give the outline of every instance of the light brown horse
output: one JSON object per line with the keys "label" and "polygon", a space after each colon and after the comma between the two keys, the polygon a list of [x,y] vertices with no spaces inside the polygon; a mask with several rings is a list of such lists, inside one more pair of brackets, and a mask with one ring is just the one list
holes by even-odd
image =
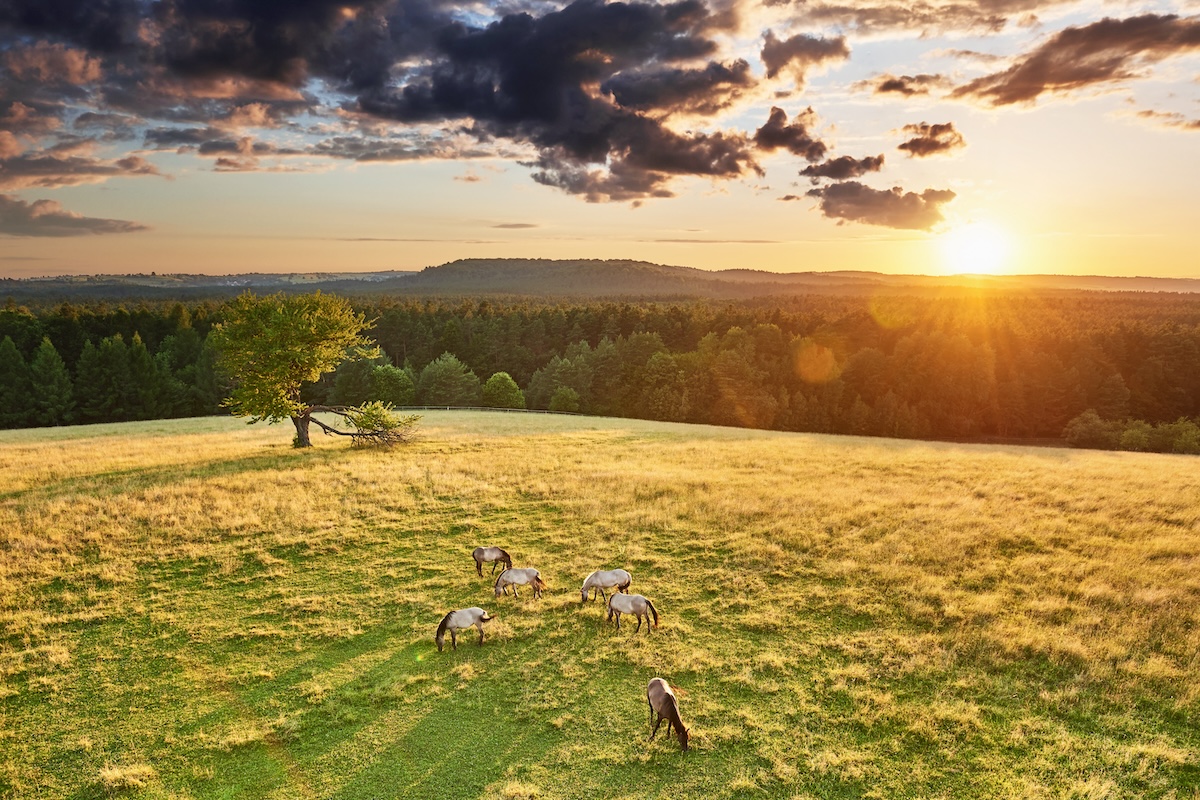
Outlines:
{"label": "light brown horse", "polygon": [[490,561],[493,565],[491,574],[495,574],[497,564],[502,564],[506,568],[512,568],[512,561],[508,552],[501,548],[493,546],[486,547],[478,547],[473,550],[472,556],[476,564],[477,572],[482,577],[482,563]]}
{"label": "light brown horse", "polygon": [[516,585],[532,585],[535,598],[540,598],[547,585],[540,577],[539,571],[533,568],[510,568],[502,571],[495,581],[494,588],[495,597],[499,598],[502,594],[507,595],[509,586],[513,586],[513,597],[517,596]]}
{"label": "light brown horse", "polygon": [[[666,735],[670,736],[673,725],[683,752],[688,751],[690,733],[683,723],[679,711],[677,698],[671,686],[663,679],[658,676],[650,680],[647,689],[647,699],[650,710],[650,722],[654,724],[649,740],[653,740],[663,720],[667,719],[668,725]],[[657,713],[657,722],[654,721]]]}
{"label": "light brown horse", "polygon": [[607,620],[613,620],[615,616],[617,630],[620,630],[620,618],[622,613],[633,613],[637,618],[637,626],[634,633],[639,631],[644,616],[647,626],[647,630],[649,634],[651,615],[653,615],[654,627],[658,628],[659,618],[658,612],[650,600],[639,594],[624,594],[614,593],[608,597],[607,605],[608,611]]}
{"label": "light brown horse", "polygon": [[479,631],[478,645],[482,645],[484,636],[483,624],[494,619],[484,609],[477,607],[471,607],[450,612],[442,619],[436,632],[435,639],[439,652],[442,652],[446,632],[450,632],[453,650],[457,650],[457,631],[472,626],[477,627]]}

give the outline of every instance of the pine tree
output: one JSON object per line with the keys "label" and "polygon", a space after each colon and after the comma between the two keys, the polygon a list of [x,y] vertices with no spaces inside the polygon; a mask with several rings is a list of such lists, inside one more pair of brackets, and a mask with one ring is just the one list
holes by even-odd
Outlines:
{"label": "pine tree", "polygon": [[71,423],[74,419],[75,403],[71,378],[64,362],[50,339],[46,336],[36,350],[30,366],[31,396],[35,424],[42,426],[53,426]]}
{"label": "pine tree", "polygon": [[76,365],[76,373],[74,382],[75,400],[80,421],[84,423],[93,423],[107,421],[101,397],[104,379],[103,370],[98,349],[88,340],[85,344]]}
{"label": "pine tree", "polygon": [[81,421],[86,422],[114,422],[128,420],[135,401],[130,372],[127,348],[121,335],[117,334],[102,340],[98,348],[88,342],[85,346],[76,367],[75,394]]}
{"label": "pine tree", "polygon": [[18,428],[28,426],[32,421],[28,402],[30,389],[29,368],[11,337],[6,335],[0,343],[0,428]]}
{"label": "pine tree", "polygon": [[130,378],[128,395],[130,402],[128,419],[158,419],[168,417],[171,412],[171,400],[167,376],[162,373],[158,364],[151,356],[139,334],[135,333],[128,349],[127,358]]}

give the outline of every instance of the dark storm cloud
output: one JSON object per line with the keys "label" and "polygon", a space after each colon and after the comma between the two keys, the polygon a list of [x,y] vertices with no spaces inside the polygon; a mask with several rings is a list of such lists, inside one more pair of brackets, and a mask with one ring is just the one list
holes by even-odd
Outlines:
{"label": "dark storm cloud", "polygon": [[662,68],[623,71],[604,82],[600,88],[604,94],[611,95],[618,104],[624,108],[641,111],[692,112],[711,115],[729,106],[740,95],[738,90],[752,87],[755,83],[747,61],[739,59],[728,65],[711,61],[704,69]]}
{"label": "dark storm cloud", "polygon": [[98,53],[107,54],[136,45],[140,18],[145,12],[145,3],[141,0],[0,0],[0,28],[12,28],[27,35],[59,38],[70,44],[81,46]]}
{"label": "dark storm cloud", "polygon": [[850,156],[843,156],[810,166],[799,172],[801,175],[812,178],[814,183],[821,178],[843,181],[852,178],[860,177],[870,172],[876,172],[880,170],[884,162],[884,155],[870,156],[860,159],[856,159]]}
{"label": "dark storm cloud", "polygon": [[866,81],[857,82],[852,87],[857,90],[869,90],[878,95],[895,95],[905,97],[910,97],[918,95],[928,95],[932,89],[947,88],[951,85],[949,79],[942,75],[929,74],[907,75],[897,76],[889,74],[883,74]]}
{"label": "dark storm cloud", "polygon": [[[761,173],[755,153],[784,150],[816,163],[828,150],[812,131],[815,117],[810,109],[791,121],[777,108],[754,134],[721,129],[713,118],[758,87],[754,67],[745,60],[722,60],[725,36],[742,24],[737,0],[682,0],[651,2],[509,0],[494,6],[466,0],[0,0],[0,64],[6,91],[0,95],[0,188],[55,187],[158,172],[139,155],[105,159],[76,148],[83,142],[112,144],[139,136],[147,149],[183,152],[210,159],[217,171],[279,169],[284,162],[309,168],[305,158],[376,162],[438,158],[521,157],[534,180],[593,201],[630,201],[673,196],[672,182],[686,176],[723,180]],[[812,69],[849,58],[846,37],[765,32],[760,55],[769,77],[793,76],[799,84]],[[801,15],[841,13],[838,30],[851,29],[868,9],[878,20],[900,8],[885,3],[845,9],[809,0]],[[1038,7],[1034,0],[988,0],[978,7],[1001,16]],[[920,6],[921,13],[960,13],[966,2]]]}
{"label": "dark storm cloud", "polygon": [[8,195],[0,194],[0,235],[23,237],[66,237],[134,232],[148,229],[144,225],[128,221],[88,217],[64,210],[58,202],[50,200],[39,200],[29,203]]}
{"label": "dark storm cloud", "polygon": [[1200,49],[1200,17],[1181,18],[1174,15],[1146,14],[1124,19],[1107,18],[1081,27],[1069,27],[1055,34],[1006,69],[974,80],[956,89],[950,96],[977,100],[992,106],[1031,103],[1046,93],[1066,93],[1093,86],[1127,80],[1137,76],[1140,68],[1171,57]]}
{"label": "dark storm cloud", "polygon": [[754,137],[754,143],[760,150],[771,151],[783,148],[810,161],[817,161],[824,157],[828,149],[824,143],[812,136],[809,129],[816,121],[816,116],[811,106],[802,112],[789,124],[786,112],[777,107],[772,107],[767,123],[757,130]]}
{"label": "dark storm cloud", "polygon": [[807,70],[812,67],[828,61],[842,61],[848,59],[851,53],[844,37],[830,39],[802,34],[796,35],[784,40],[779,40],[771,29],[765,33],[761,57],[767,69],[767,77],[773,78],[786,69],[790,69],[795,75],[798,83],[803,83]]}
{"label": "dark storm cloud", "polygon": [[206,128],[157,128],[147,129],[144,134],[144,146],[151,149],[183,149],[197,148],[209,141],[220,137],[225,134],[220,129],[210,127]]}
{"label": "dark storm cloud", "polygon": [[940,207],[957,196],[950,190],[928,189],[921,193],[905,192],[897,186],[889,190],[876,190],[854,181],[848,181],[810,190],[807,195],[819,200],[819,208],[826,217],[899,229],[928,230],[943,220]]}
{"label": "dark storm cloud", "polygon": [[913,137],[899,145],[897,149],[907,152],[914,157],[927,157],[948,152],[965,146],[965,140],[960,132],[956,130],[952,122],[936,124],[922,123],[903,126],[903,132]]}
{"label": "dark storm cloud", "polygon": [[137,130],[142,121],[138,118],[122,114],[85,112],[76,117],[73,123],[74,130],[87,131],[101,130],[100,137],[108,141],[131,141],[138,137]]}

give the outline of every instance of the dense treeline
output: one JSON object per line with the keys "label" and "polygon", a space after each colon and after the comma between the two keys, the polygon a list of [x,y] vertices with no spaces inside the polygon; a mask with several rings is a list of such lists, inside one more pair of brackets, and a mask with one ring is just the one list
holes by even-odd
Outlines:
{"label": "dense treeline", "polygon": [[[1185,420],[1200,416],[1200,296],[1163,294],[1030,294],[961,292],[940,297],[803,297],[733,303],[550,303],[379,299],[359,302],[384,356],[371,362],[349,362],[313,389],[314,401],[342,402],[381,399],[396,403],[512,406],[774,429],[923,438],[1056,438],[1089,409],[1105,429],[1101,440],[1115,447],[1135,422],[1175,434],[1124,436],[1131,443],[1188,451]],[[0,424],[8,427],[192,415],[216,412],[224,392],[204,340],[223,308],[220,304],[119,307],[62,305],[33,312],[12,306],[0,312],[0,374],[6,395]],[[1094,425],[1070,440],[1085,444],[1098,428]]]}

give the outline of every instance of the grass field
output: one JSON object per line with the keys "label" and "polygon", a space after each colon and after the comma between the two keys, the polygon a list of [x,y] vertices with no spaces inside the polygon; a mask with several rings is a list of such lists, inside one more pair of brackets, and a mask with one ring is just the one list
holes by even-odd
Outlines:
{"label": "grass field", "polygon": [[[311,451],[292,450],[290,429],[211,419],[0,433],[0,795],[22,798],[607,798],[1200,798],[1200,461],[1193,457],[973,446],[787,434],[561,416],[429,412],[417,443],[389,452],[359,451],[325,438]],[[648,634],[607,626],[599,603],[579,604],[579,585],[588,571],[623,565],[662,614],[662,626]],[[520,566],[536,566],[552,588],[542,600],[492,597],[490,579],[476,577],[470,551],[477,544],[502,544]],[[649,742],[645,684],[656,674],[678,686],[693,749],[683,755],[674,739]],[[444,612],[473,604],[497,614],[480,649],[468,631],[456,652],[437,653],[432,634]]]}

